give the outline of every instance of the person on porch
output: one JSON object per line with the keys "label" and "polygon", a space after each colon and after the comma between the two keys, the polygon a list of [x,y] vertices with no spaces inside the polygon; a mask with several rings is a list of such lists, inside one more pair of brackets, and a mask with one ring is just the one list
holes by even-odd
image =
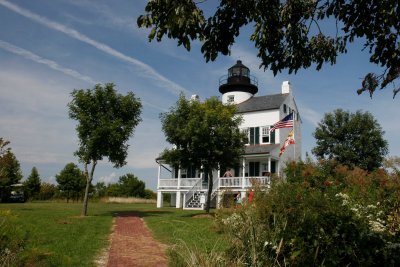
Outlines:
{"label": "person on porch", "polygon": [[231,174],[231,170],[229,167],[224,174],[223,177],[233,177],[232,172]]}

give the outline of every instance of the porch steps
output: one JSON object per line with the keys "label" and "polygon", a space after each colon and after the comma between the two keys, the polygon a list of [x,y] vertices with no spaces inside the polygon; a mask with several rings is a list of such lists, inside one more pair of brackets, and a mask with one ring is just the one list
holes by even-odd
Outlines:
{"label": "porch steps", "polygon": [[199,192],[195,192],[193,196],[189,202],[188,202],[186,207],[184,207],[184,209],[197,210],[203,210],[203,208],[201,204],[200,203],[200,199],[203,194],[204,193]]}

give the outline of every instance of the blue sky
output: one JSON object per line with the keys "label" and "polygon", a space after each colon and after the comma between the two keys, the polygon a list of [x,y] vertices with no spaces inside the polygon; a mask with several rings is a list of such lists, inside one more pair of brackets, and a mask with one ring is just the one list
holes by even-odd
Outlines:
{"label": "blue sky", "polygon": [[68,118],[67,103],[71,100],[70,95],[73,89],[92,88],[95,83],[114,82],[120,93],[133,92],[143,101],[142,123],[137,127],[134,137],[130,141],[130,148],[126,166],[115,170],[107,160],[100,163],[96,169],[94,181],[116,182],[119,176],[131,172],[144,181],[149,188],[156,189],[157,166],[154,160],[167,145],[161,128],[159,114],[168,110],[176,101],[181,90],[187,95],[198,94],[203,99],[218,95],[218,80],[239,58],[259,80],[259,95],[279,93],[282,81],[290,80],[302,118],[303,155],[314,147],[315,143],[312,133],[324,114],[340,108],[353,112],[357,110],[370,111],[380,124],[385,132],[384,138],[389,142],[390,155],[400,155],[400,143],[397,136],[400,130],[400,122],[397,115],[399,108],[399,97],[393,100],[391,88],[376,93],[372,100],[365,94],[358,96],[355,91],[361,85],[361,79],[368,72],[381,70],[369,63],[367,51],[361,52],[362,45],[356,43],[349,47],[348,54],[340,56],[334,66],[326,65],[320,72],[314,69],[302,70],[295,75],[283,72],[274,77],[271,72],[258,69],[260,62],[245,30],[232,48],[231,56],[221,56],[214,62],[206,63],[201,54],[199,43],[193,44],[191,53],[177,46],[175,41],[166,39],[160,43],[147,41],[147,30],[137,28],[136,19],[143,11],[147,1],[64,0],[6,1],[0,0],[0,85],[0,136],[8,140],[21,165],[25,178],[29,175],[32,167],[37,167],[43,181],[55,182],[54,176],[69,162],[79,163],[73,155],[78,143],[75,131],[75,122]]}

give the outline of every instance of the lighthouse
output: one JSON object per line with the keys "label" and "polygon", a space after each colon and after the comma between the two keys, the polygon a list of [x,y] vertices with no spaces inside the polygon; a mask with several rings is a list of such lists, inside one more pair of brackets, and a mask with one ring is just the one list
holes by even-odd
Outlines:
{"label": "lighthouse", "polygon": [[258,82],[256,78],[250,74],[249,68],[242,64],[243,63],[238,59],[237,63],[228,69],[228,74],[221,77],[219,81],[219,91],[222,95],[222,103],[227,104],[238,104],[243,102],[249,99],[255,95],[258,91]]}

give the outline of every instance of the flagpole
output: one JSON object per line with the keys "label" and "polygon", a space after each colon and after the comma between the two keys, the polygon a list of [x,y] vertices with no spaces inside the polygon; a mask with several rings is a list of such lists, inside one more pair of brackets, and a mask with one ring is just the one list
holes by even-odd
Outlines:
{"label": "flagpole", "polygon": [[294,146],[294,155],[293,159],[295,162],[296,152],[296,144],[295,129],[295,121],[294,114],[292,115],[293,121],[293,139],[295,143],[293,144]]}

